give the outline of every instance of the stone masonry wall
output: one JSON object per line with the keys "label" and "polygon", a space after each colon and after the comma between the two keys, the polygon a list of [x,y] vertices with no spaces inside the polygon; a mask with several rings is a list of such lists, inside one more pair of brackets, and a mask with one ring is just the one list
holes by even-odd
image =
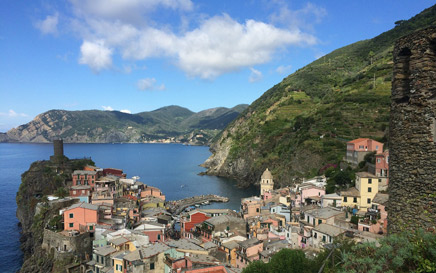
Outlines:
{"label": "stone masonry wall", "polygon": [[416,230],[417,228],[434,229],[436,222],[436,77],[436,28],[432,27],[414,33],[398,40],[393,51],[394,60],[390,125],[390,170],[388,220],[388,233],[394,233],[404,230]]}
{"label": "stone masonry wall", "polygon": [[43,242],[41,247],[46,250],[54,249],[55,258],[64,258],[67,256],[75,256],[81,259],[89,259],[92,254],[92,242],[93,238],[90,237],[90,233],[86,233],[76,234],[65,232],[56,232],[46,229],[45,228],[44,233]]}

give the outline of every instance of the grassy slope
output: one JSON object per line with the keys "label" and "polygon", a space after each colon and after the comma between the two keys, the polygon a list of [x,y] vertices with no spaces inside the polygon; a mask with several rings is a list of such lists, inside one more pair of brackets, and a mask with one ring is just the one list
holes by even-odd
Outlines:
{"label": "grassy slope", "polygon": [[277,179],[284,184],[291,183],[292,177],[314,175],[323,165],[340,161],[345,153],[345,141],[360,137],[369,137],[385,141],[389,118],[392,65],[392,51],[395,40],[416,30],[436,23],[436,8],[432,7],[407,21],[403,22],[392,29],[370,40],[361,41],[339,49],[317,60],[292,74],[266,92],[245,111],[238,120],[229,125],[225,133],[218,135],[211,151],[219,150],[221,144],[231,140],[231,147],[226,162],[226,166],[234,166],[234,163],[243,158],[248,166],[243,168],[245,173],[225,172],[220,173],[253,183],[257,180],[264,168],[269,167]]}

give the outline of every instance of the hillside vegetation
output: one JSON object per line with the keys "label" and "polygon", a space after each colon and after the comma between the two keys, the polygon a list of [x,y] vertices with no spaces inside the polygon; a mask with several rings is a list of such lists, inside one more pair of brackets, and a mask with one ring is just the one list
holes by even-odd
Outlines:
{"label": "hillside vegetation", "polygon": [[178,142],[196,144],[205,144],[240,114],[248,105],[239,105],[233,108],[214,108],[195,113],[185,108],[177,106],[168,106],[153,111],[134,114],[129,114],[116,111],[101,111],[97,110],[77,111],[52,110],[39,115],[32,121],[8,131],[6,137],[0,138],[0,141],[19,142],[49,142],[58,137],[63,138],[65,142],[87,142],[96,143],[119,142],[146,142],[160,140],[169,140],[173,142]]}
{"label": "hillside vegetation", "polygon": [[272,171],[276,181],[283,185],[292,183],[294,178],[315,175],[324,165],[341,161],[345,154],[346,141],[360,137],[368,137],[384,142],[388,139],[389,114],[392,67],[392,51],[395,40],[418,29],[433,25],[436,21],[436,7],[432,7],[407,21],[397,21],[393,29],[369,40],[360,41],[334,51],[295,72],[267,91],[247,108],[240,117],[233,122],[220,134],[215,138],[211,148],[213,154],[204,164],[208,169],[207,174],[236,178],[242,186],[257,182],[266,166]]}

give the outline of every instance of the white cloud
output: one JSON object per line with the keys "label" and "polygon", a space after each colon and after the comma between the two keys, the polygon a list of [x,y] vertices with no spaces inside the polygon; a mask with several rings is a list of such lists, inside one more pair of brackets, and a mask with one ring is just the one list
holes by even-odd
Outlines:
{"label": "white cloud", "polygon": [[110,68],[112,65],[112,60],[111,56],[113,50],[105,46],[105,42],[101,40],[93,42],[87,41],[83,42],[80,49],[81,51],[81,56],[78,63],[88,65],[94,72],[98,72],[104,69]]}
{"label": "white cloud", "polygon": [[291,65],[287,65],[287,66],[282,65],[276,68],[276,72],[280,74],[286,74],[290,72],[292,67]]}
{"label": "white cloud", "polygon": [[128,114],[131,114],[131,111],[127,109],[122,109],[124,110],[120,110],[120,112]]}
{"label": "white cloud", "polygon": [[28,117],[28,115],[24,113],[18,113],[11,109],[8,112],[4,113],[5,112],[0,112],[0,116],[15,118],[16,117]]}
{"label": "white cloud", "polygon": [[138,80],[137,85],[138,89],[142,91],[153,90],[159,90],[161,91],[166,89],[164,88],[166,88],[164,84],[156,85],[156,79],[154,78],[146,78]]}
{"label": "white cloud", "polygon": [[249,82],[252,83],[256,82],[261,80],[263,76],[261,71],[255,69],[251,67],[251,69],[250,67],[251,73],[249,77]]}
{"label": "white cloud", "polygon": [[37,21],[35,24],[36,28],[37,28],[44,34],[55,34],[59,31],[57,30],[59,15],[57,12],[53,15],[49,15],[43,20]]}
{"label": "white cloud", "polygon": [[114,109],[110,106],[103,106],[101,107],[105,110],[103,111],[114,111]]}
{"label": "white cloud", "polygon": [[[248,19],[242,22],[237,21],[226,14],[211,17],[191,16],[185,16],[186,11],[193,11],[193,3],[189,0],[69,0],[73,7],[75,17],[71,19],[72,26],[83,41],[79,63],[88,65],[95,73],[112,67],[112,54],[119,53],[124,60],[132,61],[143,60],[156,57],[167,58],[189,76],[205,79],[213,79],[223,74],[251,67],[269,62],[279,50],[292,46],[304,46],[316,44],[317,40],[315,36],[301,30],[302,26],[317,23],[326,11],[312,4],[308,4],[302,9],[294,11],[283,4],[280,12],[271,15],[271,23]],[[153,14],[159,8],[177,10],[180,14],[181,27],[174,30],[168,25],[164,25],[152,20]],[[137,85],[142,90],[149,89],[146,81]],[[187,18],[203,18],[191,25]],[[284,24],[287,15],[293,18],[287,18],[288,23]],[[130,73],[131,69],[127,68],[126,73]]]}
{"label": "white cloud", "polygon": [[294,10],[290,9],[286,2],[282,1],[278,1],[279,7],[278,11],[271,15],[271,21],[274,23],[278,23],[286,26],[292,29],[302,29],[310,31],[313,31],[314,24],[319,24],[322,20],[322,18],[326,16],[327,12],[325,8],[316,5],[311,3],[307,3],[302,9]]}

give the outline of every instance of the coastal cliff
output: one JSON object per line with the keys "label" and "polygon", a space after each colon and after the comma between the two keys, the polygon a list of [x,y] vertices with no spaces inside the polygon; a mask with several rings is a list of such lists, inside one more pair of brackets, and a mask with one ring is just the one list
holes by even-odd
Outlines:
{"label": "coastal cliff", "polygon": [[81,169],[84,165],[93,164],[91,160],[87,159],[75,160],[68,160],[66,157],[61,163],[57,163],[50,161],[39,161],[32,163],[30,167],[26,172],[22,174],[22,181],[16,196],[17,208],[16,214],[21,226],[21,248],[24,255],[21,273],[28,272],[65,272],[65,265],[72,263],[74,257],[66,257],[63,259],[54,259],[53,253],[46,252],[41,247],[43,240],[44,229],[48,223],[54,216],[58,215],[58,208],[48,204],[45,196],[56,193],[62,193],[66,186],[67,181],[71,179],[71,173],[76,169]]}
{"label": "coastal cliff", "polygon": [[233,178],[237,180],[240,186],[246,186],[258,183],[258,178],[268,166],[280,186],[290,185],[295,179],[317,175],[326,166],[339,163],[345,155],[347,141],[361,137],[368,137],[383,142],[388,142],[390,98],[393,62],[392,57],[393,46],[396,39],[422,28],[436,24],[436,5],[425,10],[409,20],[396,21],[394,28],[374,38],[357,42],[334,51],[316,60],[312,63],[296,71],[268,90],[248,107],[241,115],[214,138],[210,146],[212,154],[202,165],[208,168],[206,174]]}

